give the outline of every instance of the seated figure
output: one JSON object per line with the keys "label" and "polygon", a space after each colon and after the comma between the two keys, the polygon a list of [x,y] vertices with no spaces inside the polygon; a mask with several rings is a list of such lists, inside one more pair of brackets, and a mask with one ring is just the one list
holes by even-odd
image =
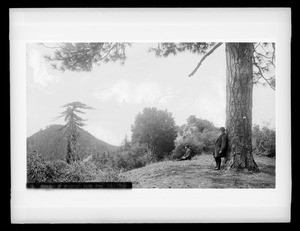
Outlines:
{"label": "seated figure", "polygon": [[191,160],[192,156],[191,155],[191,148],[190,150],[189,146],[185,146],[185,154],[179,159],[180,161],[183,160]]}

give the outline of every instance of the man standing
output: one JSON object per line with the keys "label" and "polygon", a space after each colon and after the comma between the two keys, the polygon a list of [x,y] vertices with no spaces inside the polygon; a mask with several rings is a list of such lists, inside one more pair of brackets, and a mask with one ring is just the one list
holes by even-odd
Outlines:
{"label": "man standing", "polygon": [[225,129],[224,127],[220,127],[219,132],[220,130],[220,134],[217,139],[215,143],[214,152],[213,154],[216,162],[216,170],[220,170],[221,164],[221,159],[222,157],[226,157],[228,149],[228,138],[226,132],[225,134]]}

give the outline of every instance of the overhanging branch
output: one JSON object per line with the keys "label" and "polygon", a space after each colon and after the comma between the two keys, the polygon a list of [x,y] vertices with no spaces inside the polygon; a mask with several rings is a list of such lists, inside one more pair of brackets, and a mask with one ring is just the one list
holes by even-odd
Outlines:
{"label": "overhanging branch", "polygon": [[267,83],[274,91],[275,89],[274,87],[269,81],[263,74],[260,67],[259,66],[256,62],[253,62],[253,64],[258,70],[260,75]]}
{"label": "overhanging branch", "polygon": [[211,54],[220,46],[224,43],[217,43],[211,50],[202,57],[200,61],[196,67],[192,72],[193,73],[189,74],[189,77],[193,76],[201,65],[204,60]]}
{"label": "overhanging branch", "polygon": [[48,46],[43,43],[41,43],[39,44],[47,48],[54,49],[59,49],[61,47],[52,47]]}

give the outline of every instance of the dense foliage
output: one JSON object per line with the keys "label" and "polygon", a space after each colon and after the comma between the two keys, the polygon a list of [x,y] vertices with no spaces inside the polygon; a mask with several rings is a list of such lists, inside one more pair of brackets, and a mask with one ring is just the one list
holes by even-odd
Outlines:
{"label": "dense foliage", "polygon": [[198,118],[194,116],[190,116],[187,120],[187,124],[182,125],[179,129],[177,138],[175,142],[176,146],[174,150],[172,155],[173,159],[177,159],[181,157],[185,153],[184,147],[188,145],[191,150],[193,155],[201,154],[202,152],[209,153],[213,151],[215,139],[217,138],[218,134],[218,129],[210,122],[206,120]]}
{"label": "dense foliage", "polygon": [[194,43],[188,42],[190,43],[158,43],[156,48],[149,48],[149,52],[154,52],[157,57],[167,57],[170,55],[175,55],[179,53],[187,51],[198,54],[205,54],[209,48],[210,48],[216,44],[214,43],[210,43],[202,42]]}
{"label": "dense foliage", "polygon": [[51,64],[54,68],[63,71],[67,70],[72,71],[91,71],[93,67],[93,64],[99,65],[103,62],[105,63],[110,62],[114,62],[120,60],[123,64],[126,58],[126,54],[125,51],[127,46],[130,46],[130,43],[121,43],[106,42],[102,43],[57,43],[56,46],[49,47],[43,44],[42,45],[55,50],[53,55],[47,56],[45,57]]}
{"label": "dense foliage", "polygon": [[177,135],[175,121],[170,112],[162,110],[158,110],[155,108],[144,108],[143,112],[138,114],[135,119],[135,121],[131,129],[132,133],[132,143],[137,143],[142,144],[146,146],[149,157],[155,160],[160,160],[171,153],[174,148],[174,142]]}
{"label": "dense foliage", "polygon": [[41,154],[35,152],[27,155],[27,183],[37,183],[41,182],[45,183],[62,182],[111,182],[126,181],[119,176],[119,172],[112,169],[105,169],[105,171],[98,168],[96,166],[93,162],[89,162],[79,161],[68,164],[67,162],[58,160],[56,161],[46,161]]}
{"label": "dense foliage", "polygon": [[145,145],[137,143],[133,143],[130,147],[131,148],[127,149],[120,150],[119,154],[116,156],[115,160],[115,164],[116,168],[125,170],[125,171],[133,169],[142,167],[152,162],[153,160],[149,158],[148,153],[147,147]]}
{"label": "dense foliage", "polygon": [[253,128],[252,133],[253,151],[255,154],[262,155],[270,157],[274,157],[276,154],[276,134],[275,129],[271,129],[268,125],[265,125],[261,127],[259,125],[255,125]]}
{"label": "dense foliage", "polygon": [[48,183],[55,182],[79,182],[92,181],[97,174],[97,170],[94,165],[90,163],[76,162],[69,164],[63,161],[58,160],[50,162],[51,161],[45,161],[41,154],[37,153],[30,153],[27,158],[27,172],[28,182],[50,182]]}

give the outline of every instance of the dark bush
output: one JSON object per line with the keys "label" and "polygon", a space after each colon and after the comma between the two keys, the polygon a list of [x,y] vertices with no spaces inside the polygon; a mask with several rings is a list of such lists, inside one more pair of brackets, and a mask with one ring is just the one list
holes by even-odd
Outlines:
{"label": "dark bush", "polygon": [[115,157],[115,164],[114,166],[118,169],[128,170],[129,169],[128,158],[126,154],[122,153],[123,154],[117,154]]}
{"label": "dark bush", "polygon": [[60,179],[61,181],[66,182],[86,182],[93,181],[97,176],[98,171],[97,170],[96,166],[93,163],[89,162],[83,162],[79,161],[68,165],[67,166],[64,173]]}
{"label": "dark bush", "polygon": [[275,157],[276,153],[276,134],[275,129],[271,129],[268,125],[264,125],[261,129],[259,125],[255,125],[253,128],[252,135],[252,140],[253,152],[258,155],[261,155],[271,157]]}
{"label": "dark bush", "polygon": [[98,169],[102,169],[109,165],[110,165],[112,160],[111,160],[113,155],[111,154],[113,153],[105,152],[100,152],[98,153],[97,153],[93,155],[92,156],[92,160],[91,162],[95,164]]}
{"label": "dark bush", "polygon": [[137,143],[131,144],[130,149],[126,149],[125,151],[121,151],[116,155],[115,156],[115,166],[117,169],[121,169],[127,171],[133,169],[142,167],[149,163],[150,163],[150,161],[147,154],[147,149],[145,145]]}
{"label": "dark bush", "polygon": [[184,155],[185,152],[184,147],[187,145],[189,145],[192,151],[192,155],[198,155],[202,153],[210,153],[213,151],[216,138],[218,137],[218,129],[210,122],[206,120],[201,119],[194,116],[190,116],[187,120],[187,124],[180,127],[178,131],[178,135],[175,142],[175,149],[173,150],[172,159],[177,159]]}
{"label": "dark bush", "polygon": [[43,157],[40,154],[36,153],[31,153],[27,155],[27,182],[34,183],[42,182],[46,182],[47,179],[46,172],[47,167]]}
{"label": "dark bush", "polygon": [[67,164],[66,162],[62,161],[57,161],[51,162],[45,161],[41,154],[37,154],[33,153],[34,154],[28,154],[27,161],[27,181],[31,183],[36,183],[41,182],[45,183],[60,182],[84,182],[91,181],[96,178],[97,174],[97,170],[96,166],[92,163],[88,162],[75,162],[71,164]]}
{"label": "dark bush", "polygon": [[188,138],[190,139],[184,139],[180,141],[179,140],[176,144],[175,150],[174,148],[171,158],[172,159],[178,159],[184,155],[185,153],[185,146],[189,146],[190,150],[191,148],[191,153],[192,157],[196,155],[202,154],[201,153],[203,149],[204,145],[204,144],[192,138]]}
{"label": "dark bush", "polygon": [[[205,121],[203,123],[202,120],[192,117],[188,118],[188,124],[184,125],[180,128],[178,132],[178,136],[175,142],[176,146],[174,150],[173,149],[172,159],[177,159],[184,155],[185,151],[184,146],[189,145],[192,150],[192,155],[197,155],[203,153],[211,153],[214,149],[214,145],[215,141],[218,136],[218,130],[210,126],[204,127],[210,124]],[[276,142],[275,129],[272,129],[267,125],[260,127],[256,124],[253,128],[252,136],[253,148],[253,153],[256,154],[270,157],[274,157],[275,155]],[[197,126],[195,126],[196,122],[198,122]],[[201,132],[199,131],[199,127],[201,128]],[[198,126],[199,124],[202,126]]]}
{"label": "dark bush", "polygon": [[219,135],[217,131],[218,130],[212,130],[204,129],[202,132],[196,135],[199,141],[202,145],[201,150],[202,152],[211,153],[214,149],[215,142],[217,138]]}
{"label": "dark bush", "polygon": [[138,114],[135,119],[135,121],[131,128],[132,134],[131,139],[132,143],[138,143],[141,145],[147,145],[149,148],[148,153],[154,161],[158,161],[163,160],[165,156],[170,154],[175,147],[174,142],[176,138],[177,134],[175,121],[171,113],[166,110],[159,110],[155,108],[144,108],[143,112]]}

